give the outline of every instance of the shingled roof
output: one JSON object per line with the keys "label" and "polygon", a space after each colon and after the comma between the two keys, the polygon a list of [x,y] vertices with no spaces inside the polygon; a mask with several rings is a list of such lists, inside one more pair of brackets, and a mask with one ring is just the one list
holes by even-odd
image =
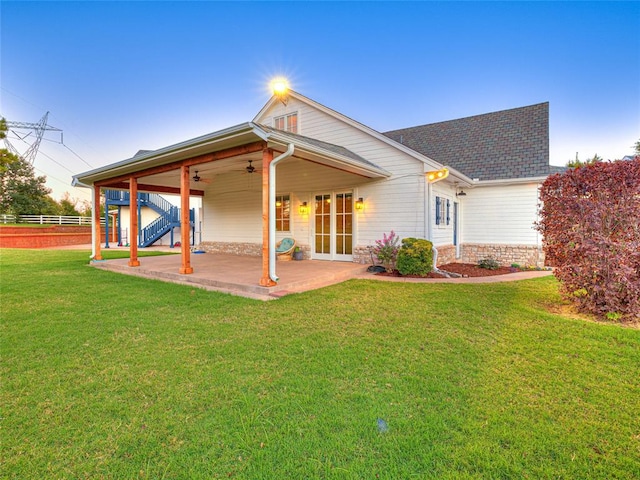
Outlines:
{"label": "shingled roof", "polygon": [[549,165],[549,102],[539,104],[447,121],[391,131],[384,133],[388,137],[440,163],[454,168],[471,178],[483,180],[509,179],[546,176],[559,170]]}

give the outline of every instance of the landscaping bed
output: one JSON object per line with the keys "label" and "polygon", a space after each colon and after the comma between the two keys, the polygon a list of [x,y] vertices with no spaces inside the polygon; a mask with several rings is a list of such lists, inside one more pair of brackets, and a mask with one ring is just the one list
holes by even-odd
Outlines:
{"label": "landscaping bed", "polygon": [[[475,264],[457,263],[450,263],[439,266],[438,268],[443,271],[459,274],[465,277],[477,277],[501,275],[512,273],[522,270],[502,266],[492,270],[493,269],[482,268]],[[396,269],[393,273],[383,272],[376,274],[382,276],[386,276],[412,278],[445,278],[445,275],[439,274],[441,273],[431,272],[427,276],[415,275],[402,275]]]}

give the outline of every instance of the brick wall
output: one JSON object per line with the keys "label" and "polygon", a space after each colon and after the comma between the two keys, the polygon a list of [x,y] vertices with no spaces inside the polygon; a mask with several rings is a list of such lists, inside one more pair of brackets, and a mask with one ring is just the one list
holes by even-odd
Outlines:
{"label": "brick wall", "polygon": [[[0,247],[5,248],[49,248],[59,246],[91,244],[92,240],[91,235],[91,227],[73,226],[30,227],[26,226],[17,227],[13,226],[0,226]],[[104,230],[100,235],[104,238]]]}

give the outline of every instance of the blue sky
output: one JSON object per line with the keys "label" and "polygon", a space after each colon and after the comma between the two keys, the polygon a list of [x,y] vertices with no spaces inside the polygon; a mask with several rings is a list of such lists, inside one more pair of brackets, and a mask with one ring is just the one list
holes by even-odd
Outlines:
{"label": "blue sky", "polygon": [[[640,2],[153,2],[1,2],[0,114],[10,120],[34,122],[50,110],[49,123],[64,130],[64,146],[55,143],[59,136],[48,134],[34,163],[38,174],[45,174],[56,198],[66,191],[76,198],[88,198],[88,192],[70,187],[71,175],[130,157],[139,149],[154,149],[252,119],[269,98],[268,81],[277,74],[287,76],[294,90],[375,129],[385,131],[550,101],[550,163],[561,166],[578,153],[582,160],[596,153],[607,160],[630,154],[640,131]],[[18,150],[27,146],[16,140]]]}

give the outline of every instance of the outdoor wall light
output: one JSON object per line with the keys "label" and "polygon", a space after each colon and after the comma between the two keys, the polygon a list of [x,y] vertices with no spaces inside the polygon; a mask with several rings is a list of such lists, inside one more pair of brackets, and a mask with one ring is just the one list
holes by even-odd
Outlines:
{"label": "outdoor wall light", "polygon": [[449,174],[449,169],[445,167],[439,170],[426,172],[426,177],[428,182],[430,183],[434,183],[441,180],[445,179]]}
{"label": "outdoor wall light", "polygon": [[309,208],[307,202],[305,201],[306,202],[302,202],[302,203],[299,207],[299,213],[302,215],[307,215],[309,212]]}
{"label": "outdoor wall light", "polygon": [[362,197],[360,197],[355,203],[355,207],[356,211],[361,212],[364,210],[364,201]]}

